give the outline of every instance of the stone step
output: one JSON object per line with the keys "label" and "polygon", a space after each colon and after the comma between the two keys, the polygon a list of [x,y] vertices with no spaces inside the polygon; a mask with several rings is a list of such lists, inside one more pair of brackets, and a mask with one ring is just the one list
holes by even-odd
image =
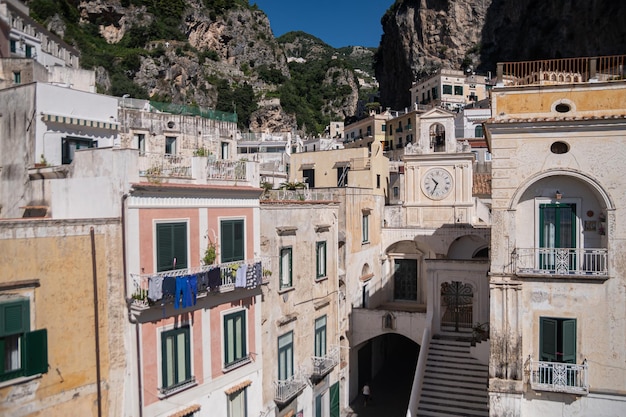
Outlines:
{"label": "stone step", "polygon": [[452,386],[447,383],[441,383],[434,381],[434,382],[422,388],[423,392],[425,391],[434,392],[454,392],[455,394],[473,396],[478,396],[482,398],[483,396],[488,397],[487,389],[483,386],[478,386],[471,384],[464,384],[462,385],[456,384]]}
{"label": "stone step", "polygon": [[453,388],[437,390],[435,389],[428,389],[424,388],[422,391],[422,397],[426,397],[430,399],[434,399],[437,398],[444,401],[448,400],[457,401],[465,401],[471,403],[488,404],[488,393],[483,390],[465,390],[465,392],[458,392]]}
{"label": "stone step", "polygon": [[445,368],[460,369],[458,368],[473,370],[488,370],[488,365],[483,364],[478,362],[473,362],[467,361],[463,362],[454,360],[449,360],[445,358],[438,358],[436,359],[429,360],[426,362],[426,366],[440,367]]}
{"label": "stone step", "polygon": [[452,365],[450,364],[454,364],[457,366],[462,367],[468,365],[477,365],[488,366],[479,362],[474,358],[466,357],[462,357],[447,355],[441,355],[435,354],[433,355],[429,355],[427,362],[447,364]]}
{"label": "stone step", "polygon": [[488,416],[489,414],[488,406],[480,407],[469,406],[449,404],[444,404],[435,402],[421,401],[417,411],[420,416],[422,411],[434,411],[442,413],[447,413],[452,416]]}
{"label": "stone step", "polygon": [[435,375],[439,374],[444,375],[458,375],[467,376],[488,378],[488,369],[475,369],[465,368],[461,369],[452,367],[446,367],[435,365],[431,365],[427,364],[425,368],[425,373],[433,374]]}
{"label": "stone step", "polygon": [[465,384],[476,384],[477,387],[483,386],[486,389],[488,385],[488,378],[483,377],[471,376],[448,374],[443,375],[436,373],[429,372],[424,374],[424,381],[437,382],[441,384],[446,383],[452,385],[464,383]]}

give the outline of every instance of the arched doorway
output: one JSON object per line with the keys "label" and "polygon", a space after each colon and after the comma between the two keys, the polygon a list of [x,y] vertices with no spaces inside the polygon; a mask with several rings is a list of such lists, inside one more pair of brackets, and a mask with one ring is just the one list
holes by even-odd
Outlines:
{"label": "arched doorway", "polygon": [[474,292],[471,285],[460,281],[442,282],[440,291],[441,295],[442,316],[441,319],[441,331],[466,332],[471,333],[473,321],[473,306]]}

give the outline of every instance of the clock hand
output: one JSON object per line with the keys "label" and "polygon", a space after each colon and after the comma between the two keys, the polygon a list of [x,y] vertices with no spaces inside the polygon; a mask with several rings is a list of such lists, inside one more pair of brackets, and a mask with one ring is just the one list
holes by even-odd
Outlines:
{"label": "clock hand", "polygon": [[433,179],[433,182],[435,182],[435,185],[432,191],[434,194],[434,192],[436,189],[438,185],[439,184],[435,181]]}

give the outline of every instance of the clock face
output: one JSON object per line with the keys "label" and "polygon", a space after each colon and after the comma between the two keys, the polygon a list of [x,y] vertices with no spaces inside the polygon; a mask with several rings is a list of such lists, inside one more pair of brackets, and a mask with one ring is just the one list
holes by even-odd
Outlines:
{"label": "clock face", "polygon": [[422,188],[424,193],[431,199],[442,199],[448,195],[452,189],[453,183],[452,177],[448,171],[442,168],[434,168],[427,171],[422,180]]}

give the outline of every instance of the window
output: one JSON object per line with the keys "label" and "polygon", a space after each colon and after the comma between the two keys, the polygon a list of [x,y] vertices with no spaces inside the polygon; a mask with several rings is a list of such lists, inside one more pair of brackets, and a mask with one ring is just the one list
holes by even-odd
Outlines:
{"label": "window", "polygon": [[226,368],[242,362],[248,358],[246,342],[247,337],[246,316],[246,310],[242,310],[237,312],[230,314],[224,316],[224,367]]}
{"label": "window", "polygon": [[145,153],[145,134],[136,134],[134,138],[135,138],[136,145],[140,155],[144,155]]}
{"label": "window", "polygon": [[228,395],[228,417],[247,417],[247,388]]}
{"label": "window", "polygon": [[15,72],[13,72],[13,80],[15,84],[21,84],[21,72],[17,71]]}
{"label": "window", "polygon": [[492,159],[492,154],[490,152],[486,151],[485,152],[485,161],[491,161]]}
{"label": "window", "polygon": [[228,142],[221,142],[221,159],[225,160],[229,159],[229,146]]}
{"label": "window", "polygon": [[280,253],[280,269],[279,273],[280,281],[280,289],[286,288],[290,288],[292,285],[292,247],[287,247],[285,248],[281,248]]}
{"label": "window", "polygon": [[326,277],[327,272],[326,271],[326,241],[316,242],[316,276],[318,279],[321,278]]}
{"label": "window", "polygon": [[166,136],[165,141],[166,139],[165,148],[165,154],[171,155],[175,155],[177,150],[176,147],[176,142],[177,138],[175,137]]}
{"label": "window", "polygon": [[382,130],[380,131],[385,132],[386,130],[386,126],[384,123],[381,127]]}
{"label": "window", "polygon": [[452,85],[443,84],[443,94],[452,94]]}
{"label": "window", "polygon": [[26,58],[31,58],[32,56],[32,46],[28,45],[26,45],[25,48],[25,54]]}
{"label": "window", "polygon": [[479,125],[475,127],[475,137],[477,138],[481,138],[485,135],[483,133],[483,129],[482,125]]}
{"label": "window", "polygon": [[308,184],[309,188],[310,189],[315,187],[315,170],[313,169],[304,169],[303,172],[303,178],[305,183]]}
{"label": "window", "polygon": [[179,269],[184,269],[188,267],[187,258],[187,222],[173,222],[171,223],[158,223],[156,226],[156,248],[157,272]]}
{"label": "window", "polygon": [[221,262],[228,262],[241,261],[245,259],[244,225],[244,221],[242,218],[237,220],[225,220],[221,221],[220,233],[221,233],[220,241],[221,245]]}
{"label": "window", "polygon": [[75,155],[75,151],[80,149],[84,149],[97,147],[97,142],[87,138],[73,137],[69,136],[62,139],[62,164],[70,164],[73,160]]}
{"label": "window", "polygon": [[540,354],[539,360],[542,361],[566,363],[576,363],[576,319],[552,318],[540,317],[540,344],[539,348]]}
{"label": "window", "polygon": [[292,377],[294,373],[293,370],[293,332],[290,332],[283,335],[278,338],[278,380],[283,381],[288,379]]}
{"label": "window", "polygon": [[346,187],[348,184],[348,180],[349,166],[345,166],[341,167],[337,167],[337,187]]}
{"label": "window", "polygon": [[394,186],[393,189],[393,197],[395,198],[399,198],[399,188],[398,186]]}
{"label": "window", "polygon": [[5,381],[21,377],[45,373],[48,369],[47,346],[47,329],[41,329],[30,332],[30,311],[29,300],[25,298],[14,298],[0,303],[0,381]]}
{"label": "window", "polygon": [[363,214],[362,219],[362,243],[370,242],[369,241],[369,213],[365,214]]}
{"label": "window", "polygon": [[438,89],[437,87],[433,87],[431,91],[432,91],[432,97],[434,100],[438,98]]}
{"label": "window", "polygon": [[326,328],[327,318],[325,315],[315,320],[315,338],[314,357],[323,357],[327,354],[326,335]]}
{"label": "window", "polygon": [[393,278],[394,282],[394,300],[404,300],[417,301],[417,262],[413,259],[394,259],[394,266]]}
{"label": "window", "polygon": [[164,394],[182,385],[193,380],[191,373],[190,342],[190,330],[188,325],[171,330],[162,332],[161,337],[162,371],[162,386],[161,390]]}
{"label": "window", "polygon": [[17,51],[17,41],[13,39],[11,39],[10,42],[10,52],[12,53],[16,53]]}
{"label": "window", "polygon": [[458,95],[463,96],[463,86],[454,86],[454,95]]}
{"label": "window", "polygon": [[367,137],[372,136],[371,131],[371,126],[368,126],[366,131],[366,135]]}
{"label": "window", "polygon": [[381,186],[381,178],[380,174],[377,174],[376,177],[376,183],[378,190]]}

